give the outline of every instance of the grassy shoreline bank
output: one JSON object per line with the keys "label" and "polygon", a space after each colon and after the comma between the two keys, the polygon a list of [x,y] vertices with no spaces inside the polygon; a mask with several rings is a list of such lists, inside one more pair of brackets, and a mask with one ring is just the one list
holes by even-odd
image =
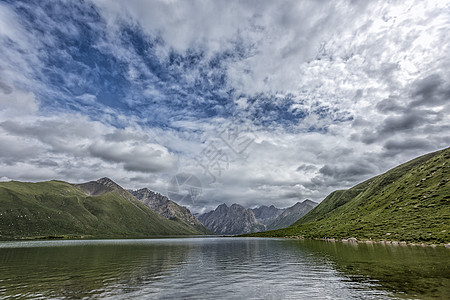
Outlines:
{"label": "grassy shoreline bank", "polygon": [[339,239],[335,238],[310,238],[299,236],[261,236],[249,234],[244,235],[239,235],[235,237],[263,238],[278,238],[291,239],[310,240],[314,240],[328,242],[333,243],[340,242],[338,243],[359,244],[378,244],[385,245],[402,246],[425,247],[444,247],[450,249],[450,242],[436,244],[432,243],[418,242],[412,242],[392,240],[372,240],[368,239],[346,238]]}

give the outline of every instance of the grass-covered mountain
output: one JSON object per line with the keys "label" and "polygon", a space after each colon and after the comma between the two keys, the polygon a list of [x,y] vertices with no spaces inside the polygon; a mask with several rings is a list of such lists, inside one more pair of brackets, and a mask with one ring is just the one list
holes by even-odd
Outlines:
{"label": "grass-covered mountain", "polygon": [[198,230],[163,217],[158,214],[108,178],[103,178],[97,181],[74,185],[60,181],[53,181],[34,183],[12,181],[0,183],[0,239],[48,237],[145,237],[160,235],[173,235],[202,234]]}
{"label": "grass-covered mountain", "polygon": [[152,191],[147,188],[143,188],[138,190],[130,191],[131,194],[146,205],[162,216],[170,220],[173,220],[182,224],[186,226],[191,227],[201,233],[208,234],[212,233],[205,227],[200,222],[190,211],[187,207],[181,206],[167,198],[167,197],[160,194]]}
{"label": "grass-covered mountain", "polygon": [[303,236],[309,238],[334,237],[339,238],[354,237],[359,239],[390,240],[398,240],[411,242],[446,243],[450,242],[450,147],[440,151],[424,155],[399,166],[383,174],[370,179],[347,190],[339,190],[332,193],[324,199],[321,203],[291,226],[283,229],[253,234],[255,236]]}

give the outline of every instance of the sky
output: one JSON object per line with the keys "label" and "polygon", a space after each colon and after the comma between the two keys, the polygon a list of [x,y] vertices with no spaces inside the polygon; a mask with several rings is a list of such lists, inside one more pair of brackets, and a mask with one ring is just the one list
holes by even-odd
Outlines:
{"label": "sky", "polygon": [[108,177],[126,188],[135,189],[146,187],[170,197],[197,212],[209,211],[222,203],[237,203],[247,207],[273,204],[278,207],[286,207],[306,199],[320,202],[335,189],[345,189],[420,155],[448,147],[450,140],[450,1],[185,1],[104,0],[82,1],[2,1],[0,5],[0,180],[42,181],[55,179],[78,183]]}

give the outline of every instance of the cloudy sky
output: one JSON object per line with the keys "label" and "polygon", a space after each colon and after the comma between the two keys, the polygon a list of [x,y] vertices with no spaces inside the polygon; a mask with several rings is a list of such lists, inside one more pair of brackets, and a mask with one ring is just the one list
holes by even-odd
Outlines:
{"label": "cloudy sky", "polygon": [[[56,179],[79,183],[107,176],[128,189],[146,187],[166,195],[174,189],[173,178],[179,179],[188,174],[194,187],[200,183],[202,187],[201,195],[184,203],[195,211],[209,210],[221,203],[239,203],[247,207],[263,204],[285,207],[307,198],[320,202],[332,190],[347,188],[417,156],[450,146],[450,1],[438,1],[115,1],[105,0],[83,1],[14,1],[0,1],[0,180],[38,181]],[[185,185],[179,189],[180,196],[187,191]]]}

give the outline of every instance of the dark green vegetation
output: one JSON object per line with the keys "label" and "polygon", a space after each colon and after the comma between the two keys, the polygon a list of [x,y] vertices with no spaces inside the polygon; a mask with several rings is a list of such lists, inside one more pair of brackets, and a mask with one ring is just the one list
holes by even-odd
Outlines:
{"label": "dark green vegetation", "polygon": [[353,281],[359,282],[372,283],[374,288],[392,291],[397,299],[446,299],[450,293],[450,279],[448,272],[450,254],[448,250],[442,247],[408,247],[375,244],[322,242],[310,240],[290,240],[290,243],[284,243],[286,249],[293,251],[304,251],[319,260],[326,260],[333,265],[334,269],[344,274]]}
{"label": "dark green vegetation", "polygon": [[108,179],[100,181],[75,186],[65,182],[57,181],[52,181],[36,183],[16,182],[0,182],[0,239],[37,238],[78,238],[83,237],[87,238],[96,237],[102,238],[119,237],[146,237],[158,235],[173,235],[202,234],[193,228],[164,218]]}
{"label": "dark green vegetation", "polygon": [[370,179],[347,190],[341,190],[333,192],[311,211],[291,226],[283,229],[252,234],[248,236],[302,236],[306,238],[319,238],[326,237],[343,238],[354,237],[358,239],[389,240],[432,243],[450,243],[450,148],[442,150],[422,156],[399,166],[383,174]]}

